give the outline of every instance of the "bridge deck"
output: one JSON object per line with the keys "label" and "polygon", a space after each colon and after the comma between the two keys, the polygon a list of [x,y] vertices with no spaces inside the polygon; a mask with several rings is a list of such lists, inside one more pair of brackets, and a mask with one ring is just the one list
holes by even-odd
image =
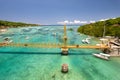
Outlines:
{"label": "bridge deck", "polygon": [[[3,46],[16,47],[27,47],[40,48],[64,48],[65,47],[64,44],[61,44],[57,43],[59,44],[55,43],[57,44],[53,43],[0,43],[1,48]],[[94,45],[67,45],[66,48],[97,48],[95,49],[100,48],[110,48],[108,46],[102,45],[98,46]]]}

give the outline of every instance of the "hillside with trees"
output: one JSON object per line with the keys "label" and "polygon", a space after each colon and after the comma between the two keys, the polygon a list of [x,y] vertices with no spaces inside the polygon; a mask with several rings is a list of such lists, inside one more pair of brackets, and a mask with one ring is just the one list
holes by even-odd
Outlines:
{"label": "hillside with trees", "polygon": [[120,39],[120,17],[118,17],[118,18],[106,20],[107,21],[99,21],[95,23],[92,23],[84,25],[79,27],[77,31],[84,34],[97,37],[103,37],[103,33],[105,29],[105,36],[112,36],[119,37]]}
{"label": "hillside with trees", "polygon": [[15,27],[15,28],[19,27],[32,26],[40,26],[37,24],[30,24],[19,22],[14,22],[8,21],[0,20],[0,28],[8,28]]}

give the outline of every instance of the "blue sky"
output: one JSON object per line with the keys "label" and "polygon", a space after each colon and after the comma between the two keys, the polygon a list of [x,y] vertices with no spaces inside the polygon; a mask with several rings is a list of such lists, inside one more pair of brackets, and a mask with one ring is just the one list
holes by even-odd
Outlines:
{"label": "blue sky", "polygon": [[69,23],[80,23],[78,22],[84,23],[92,21],[97,21],[103,19],[113,18],[116,17],[120,17],[120,0],[0,0],[0,18],[1,20],[5,20],[21,22],[33,23],[44,24],[55,24],[64,22]]}

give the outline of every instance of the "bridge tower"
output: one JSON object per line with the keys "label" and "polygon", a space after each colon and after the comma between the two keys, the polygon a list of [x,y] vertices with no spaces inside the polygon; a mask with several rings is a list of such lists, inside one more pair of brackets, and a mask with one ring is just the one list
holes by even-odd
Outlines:
{"label": "bridge tower", "polygon": [[64,25],[64,37],[63,35],[64,44],[61,49],[62,51],[62,55],[68,55],[68,51],[67,42],[67,34],[66,29],[66,25]]}

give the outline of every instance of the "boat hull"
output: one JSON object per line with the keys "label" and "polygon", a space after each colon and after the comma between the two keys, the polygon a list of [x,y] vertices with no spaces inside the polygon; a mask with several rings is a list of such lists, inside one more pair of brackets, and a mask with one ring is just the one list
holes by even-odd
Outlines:
{"label": "boat hull", "polygon": [[103,56],[99,54],[93,54],[93,56],[106,60],[109,60],[109,58],[105,56]]}

